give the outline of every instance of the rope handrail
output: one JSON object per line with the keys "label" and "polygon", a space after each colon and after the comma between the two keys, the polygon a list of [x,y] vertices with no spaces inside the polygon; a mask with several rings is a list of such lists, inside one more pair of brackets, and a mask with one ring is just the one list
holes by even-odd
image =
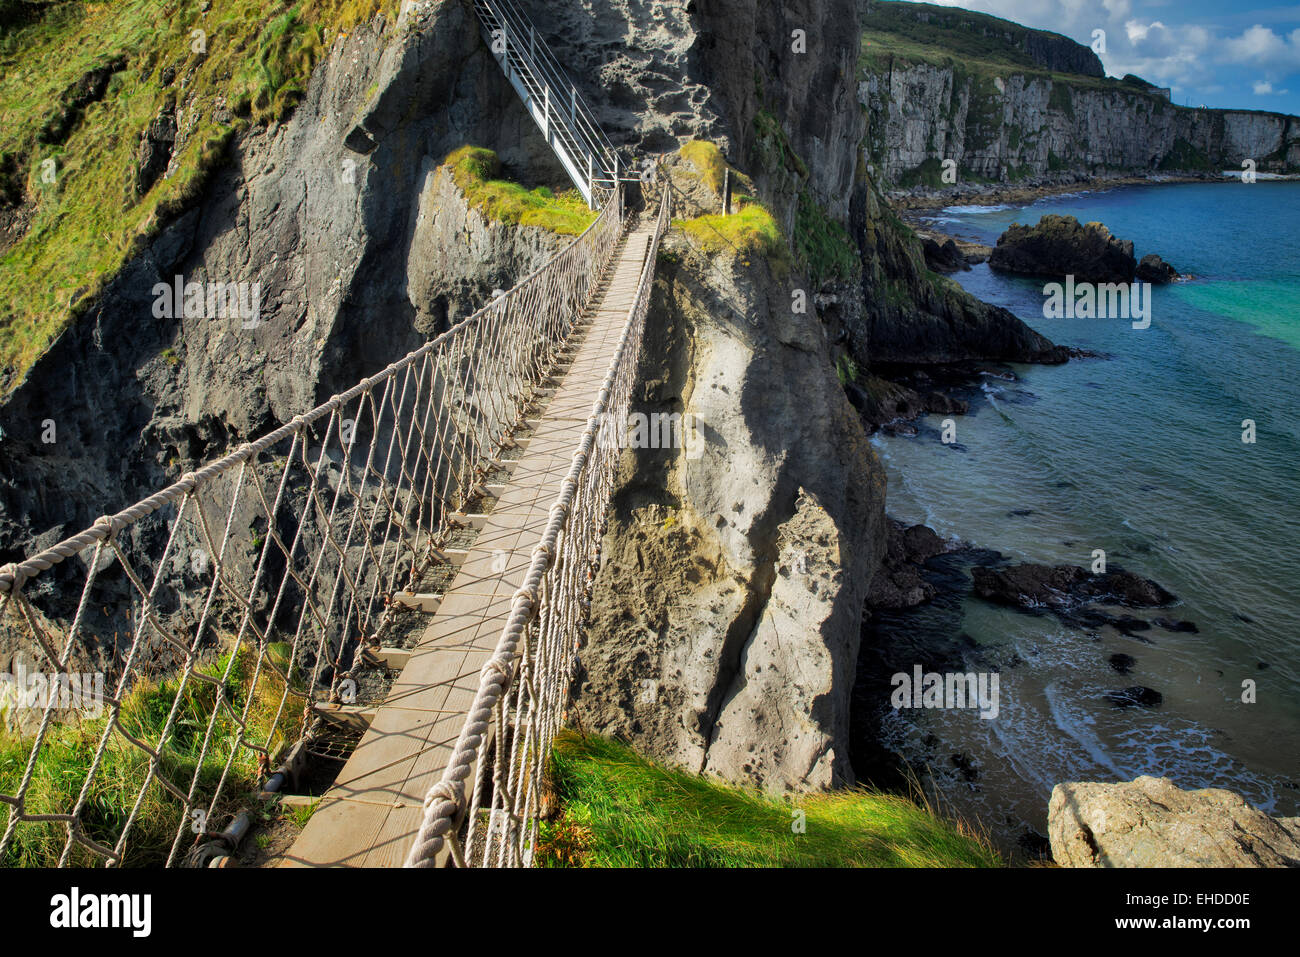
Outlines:
{"label": "rope handrail", "polygon": [[[0,681],[0,721],[27,750],[25,763],[0,765],[0,801],[8,815],[0,834],[0,865],[191,863],[198,843],[216,835],[207,822],[231,810],[233,795],[257,788],[291,749],[333,754],[321,707],[356,701],[358,665],[412,614],[394,597],[426,589],[461,530],[462,512],[484,493],[494,468],[607,271],[626,223],[619,190],[587,229],[510,289],[385,369],[50,548],[0,569],[0,638],[35,658],[26,682]],[[84,738],[74,771],[52,780],[41,755],[64,744],[68,734]],[[101,649],[93,695],[79,685],[92,648]],[[70,707],[88,720],[65,723]]]}
{"label": "rope handrail", "polygon": [[[618,450],[596,440],[609,414],[625,420],[634,384],[659,243],[671,220],[671,196],[667,182],[661,192],[658,214],[626,323],[561,490],[551,507],[549,520],[521,586],[513,597],[510,613],[491,658],[481,670],[480,682],[444,773],[426,794],[422,823],[406,859],[406,867],[435,867],[446,847],[457,866],[529,864],[536,839],[540,786],[551,741],[558,728],[576,654],[573,636],[585,614],[586,587],[596,563]],[[486,829],[477,826],[481,799],[489,765],[481,751],[487,734],[496,735]],[[466,782],[478,764],[471,802],[466,806]]]}

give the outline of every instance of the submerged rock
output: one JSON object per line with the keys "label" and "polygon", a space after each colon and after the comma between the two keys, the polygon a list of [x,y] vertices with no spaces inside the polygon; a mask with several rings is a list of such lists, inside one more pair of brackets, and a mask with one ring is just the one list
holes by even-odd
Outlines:
{"label": "submerged rock", "polygon": [[1063,867],[1300,867],[1300,818],[1270,818],[1233,792],[1223,789],[1181,790],[1168,779],[1143,776],[1129,783],[1060,783],[1053,790],[1049,804],[1049,834],[1054,860]]}
{"label": "submerged rock", "polygon": [[1151,624],[1168,631],[1182,633],[1199,633],[1199,629],[1194,622],[1162,617],[1153,618]]}
{"label": "submerged rock", "polygon": [[1104,282],[1129,282],[1134,276],[1136,265],[1132,242],[1115,238],[1103,224],[1096,222],[1081,224],[1073,216],[1045,215],[1033,227],[1015,223],[1000,236],[989,260],[990,268],[1019,274],[1058,278],[1072,274],[1077,281]]}
{"label": "submerged rock", "polygon": [[1116,707],[1125,708],[1134,706],[1155,707],[1163,703],[1163,695],[1159,692],[1143,686],[1132,686],[1124,689],[1106,693],[1105,697]]}
{"label": "submerged rock", "polygon": [[1136,658],[1130,655],[1123,653],[1115,653],[1108,658],[1108,662],[1111,668],[1120,674],[1128,674],[1137,663]]}

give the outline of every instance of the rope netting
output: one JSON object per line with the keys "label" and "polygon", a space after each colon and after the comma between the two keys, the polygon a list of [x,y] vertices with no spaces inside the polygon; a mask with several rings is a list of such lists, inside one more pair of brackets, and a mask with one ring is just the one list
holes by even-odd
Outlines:
{"label": "rope netting", "polygon": [[31,657],[0,685],[0,800],[8,813],[0,839],[0,865],[177,865],[231,818],[297,743],[309,743],[321,728],[320,708],[355,701],[358,661],[384,643],[402,606],[393,597],[413,590],[461,528],[462,512],[476,500],[610,264],[625,223],[621,191],[584,233],[534,273],[437,338],[329,401],[62,542],[0,570],[0,646]]}
{"label": "rope netting", "polygon": [[604,422],[627,422],[660,240],[671,220],[670,194],[666,182],[632,307],[585,430],[522,585],[514,595],[510,614],[491,658],[482,669],[479,686],[444,774],[427,792],[422,824],[405,863],[409,867],[436,866],[448,855],[457,866],[529,866],[536,845],[545,769],[552,740],[562,721],[579,648],[580,627],[587,613],[621,443],[598,440]]}

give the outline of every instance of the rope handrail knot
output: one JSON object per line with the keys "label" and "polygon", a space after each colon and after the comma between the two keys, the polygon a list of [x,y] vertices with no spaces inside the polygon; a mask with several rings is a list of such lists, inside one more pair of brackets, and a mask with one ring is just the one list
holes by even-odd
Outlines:
{"label": "rope handrail knot", "polygon": [[458,806],[460,798],[459,789],[447,781],[439,781],[426,793],[423,805],[427,811],[437,800],[441,799],[451,804],[454,810]]}
{"label": "rope handrail knot", "polygon": [[483,667],[480,674],[485,679],[489,672],[494,672],[500,676],[502,685],[508,685],[512,674],[512,670],[508,664],[500,659],[494,657],[487,662]]}

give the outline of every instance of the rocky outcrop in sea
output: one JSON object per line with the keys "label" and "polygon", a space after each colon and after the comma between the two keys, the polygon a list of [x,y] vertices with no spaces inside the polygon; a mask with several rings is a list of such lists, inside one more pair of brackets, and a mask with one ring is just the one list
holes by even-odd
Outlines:
{"label": "rocky outcrop in sea", "polygon": [[1077,281],[1105,283],[1131,281],[1136,267],[1132,241],[1118,239],[1101,223],[1080,224],[1075,217],[1050,214],[1044,216],[1033,226],[1014,224],[1000,236],[989,260],[990,268],[1018,274],[1056,278],[1073,275]]}

